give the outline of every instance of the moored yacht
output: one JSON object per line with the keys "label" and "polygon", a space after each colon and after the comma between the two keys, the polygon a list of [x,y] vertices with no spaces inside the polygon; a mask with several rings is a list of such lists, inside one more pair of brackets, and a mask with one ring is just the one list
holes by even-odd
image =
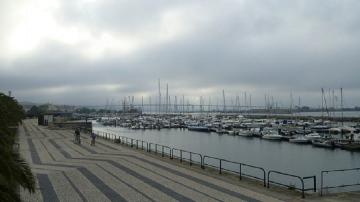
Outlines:
{"label": "moored yacht", "polygon": [[305,144],[310,143],[310,140],[306,138],[303,136],[298,136],[298,137],[290,139],[289,138],[289,142],[294,143],[301,144]]}
{"label": "moored yacht", "polygon": [[282,135],[280,135],[276,132],[272,131],[264,131],[264,135],[262,137],[263,139],[274,140],[280,140],[282,139]]}

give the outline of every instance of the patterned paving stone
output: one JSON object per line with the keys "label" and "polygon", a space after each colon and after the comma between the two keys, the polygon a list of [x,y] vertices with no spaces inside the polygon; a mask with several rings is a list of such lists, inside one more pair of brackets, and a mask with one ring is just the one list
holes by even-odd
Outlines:
{"label": "patterned paving stone", "polygon": [[39,127],[34,120],[25,120],[23,126],[19,128],[20,138],[20,150],[22,154],[29,162],[37,178],[37,192],[31,195],[22,189],[21,196],[24,201],[167,201],[279,201],[278,199],[228,183],[197,172],[174,165],[111,142],[103,140],[97,140],[96,146],[90,146],[90,140],[86,135],[82,135],[82,145],[73,144],[73,132],[66,130],[49,130],[43,127]]}

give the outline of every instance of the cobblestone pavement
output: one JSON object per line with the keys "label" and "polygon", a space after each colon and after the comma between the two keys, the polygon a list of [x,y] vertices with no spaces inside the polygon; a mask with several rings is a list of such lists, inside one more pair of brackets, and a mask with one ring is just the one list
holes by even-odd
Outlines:
{"label": "cobblestone pavement", "polygon": [[82,136],[82,145],[73,144],[73,131],[65,130],[49,130],[44,127],[39,127],[34,120],[25,120],[23,125],[19,127],[19,138],[21,155],[29,162],[36,177],[37,185],[36,193],[30,195],[27,191],[21,190],[22,201],[144,201],[270,201],[279,201],[279,199],[264,194],[259,191],[255,191],[206,175],[158,159],[126,147],[114,144],[108,141],[98,139],[95,146],[90,146],[89,138]]}

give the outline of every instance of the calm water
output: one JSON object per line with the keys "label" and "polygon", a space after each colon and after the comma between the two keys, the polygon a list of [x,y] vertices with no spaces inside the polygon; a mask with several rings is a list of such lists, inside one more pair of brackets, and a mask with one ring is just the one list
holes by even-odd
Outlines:
{"label": "calm water", "polygon": [[[334,150],[314,147],[311,145],[299,145],[283,141],[281,142],[264,140],[257,138],[248,138],[236,136],[225,135],[219,135],[215,133],[206,133],[177,129],[147,130],[132,130],[125,128],[105,127],[94,123],[94,130],[98,131],[102,131],[145,141],[155,143],[199,153],[201,154],[249,164],[262,167],[266,170],[276,170],[302,176],[302,177],[315,175],[317,176],[318,186],[320,181],[320,171],[325,170],[340,169],[360,167],[360,152],[353,152],[337,149]],[[360,183],[360,172],[349,172],[345,175],[341,173],[327,177],[325,181],[326,185],[335,185]],[[298,185],[297,181],[289,180],[279,177],[274,178],[288,184],[294,184]],[[244,169],[243,171],[260,176],[260,173]],[[234,167],[230,165],[225,164],[226,167],[235,169],[239,166]],[[310,186],[311,183],[305,183]],[[355,189],[359,190],[360,186]]]}

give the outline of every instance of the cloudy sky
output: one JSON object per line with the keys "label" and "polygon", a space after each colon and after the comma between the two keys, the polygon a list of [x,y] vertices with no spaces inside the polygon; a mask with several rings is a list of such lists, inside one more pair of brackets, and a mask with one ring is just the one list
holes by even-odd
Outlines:
{"label": "cloudy sky", "polygon": [[345,104],[351,106],[360,105],[360,0],[294,0],[290,1],[276,0],[210,0],[204,1],[165,0],[0,0],[0,91],[6,92],[10,89],[16,98],[25,101],[92,105],[105,104],[106,100],[111,100],[115,103],[127,96],[135,96],[135,100],[139,100],[142,95],[147,101],[150,95],[154,101],[157,94],[158,79],[161,79],[162,95],[168,82],[170,96],[184,96],[195,102],[202,96],[207,100],[210,95],[213,101],[221,98],[223,88],[228,100],[235,99],[236,95],[243,96],[244,92],[251,94],[254,105],[264,105],[264,94],[270,95],[282,105],[288,105],[291,91],[296,102],[301,95],[302,104],[316,106],[321,105],[321,88],[335,89],[335,94],[339,95],[339,87],[344,88]]}

